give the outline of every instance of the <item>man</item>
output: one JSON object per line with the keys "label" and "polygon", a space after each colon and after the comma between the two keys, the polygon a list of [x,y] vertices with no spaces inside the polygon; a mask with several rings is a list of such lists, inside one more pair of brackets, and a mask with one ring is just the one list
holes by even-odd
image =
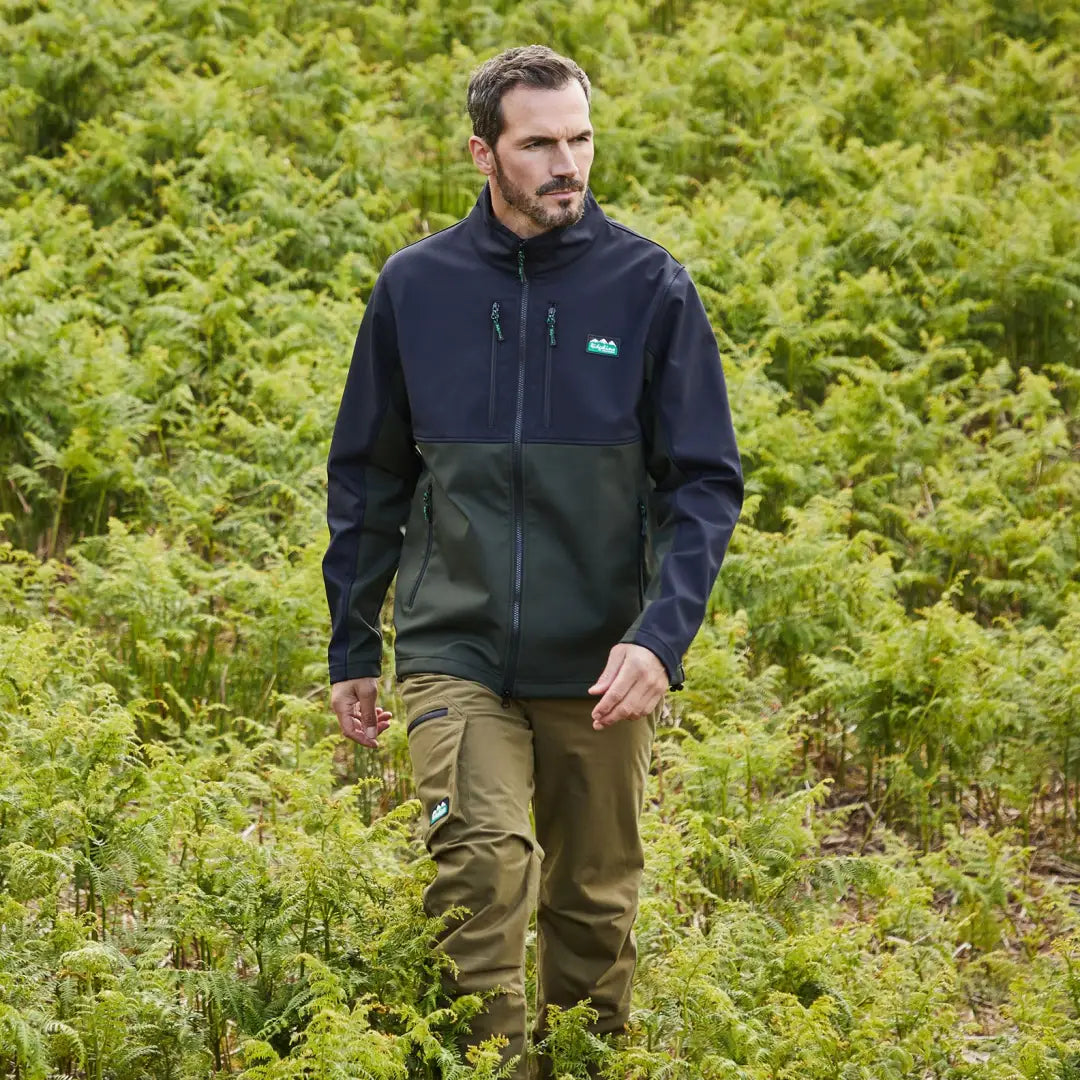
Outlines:
{"label": "man", "polygon": [[424,898],[432,915],[462,904],[471,914],[449,922],[439,944],[458,965],[452,992],[495,991],[467,1041],[503,1034],[525,1077],[524,955],[529,910],[537,901],[537,1040],[545,1034],[547,1007],[591,999],[598,1033],[617,1032],[627,1022],[636,954],[633,933],[643,861],[638,825],[656,723],[666,688],[681,688],[683,655],[697,630],[743,501],[742,476],[715,337],[688,272],[666,250],[606,217],[587,187],[593,155],[589,80],[577,64],[539,45],[497,55],[475,71],[468,89],[472,159],[487,181],[467,218],[392,255],[376,282],[359,330],[328,458],[330,542],[323,565],[333,628],[329,652],[332,704],[344,735],[373,748],[391,716],[376,704],[381,655],[379,610],[395,570],[395,658],[426,842],[438,871]]}

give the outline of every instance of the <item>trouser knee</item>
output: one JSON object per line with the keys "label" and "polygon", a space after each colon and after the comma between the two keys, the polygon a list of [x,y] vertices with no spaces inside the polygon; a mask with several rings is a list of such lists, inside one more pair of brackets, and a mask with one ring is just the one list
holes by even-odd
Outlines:
{"label": "trouser knee", "polygon": [[458,1041],[461,1052],[495,1034],[509,1039],[501,1055],[504,1062],[516,1055],[519,1059],[513,1080],[523,1080],[525,1073],[525,1009],[524,982],[525,937],[537,874],[537,860],[530,842],[514,834],[466,835],[432,847],[438,873],[425,892],[425,905],[430,915],[441,915],[458,905],[469,909],[466,913],[448,918],[437,947],[451,957],[458,970],[443,977],[443,988],[447,994],[496,992],[487,997],[483,1010],[471,1020],[468,1032]]}
{"label": "trouser knee", "polygon": [[512,994],[522,994],[525,939],[537,873],[537,859],[530,839],[510,833],[484,832],[444,838],[432,848],[437,870],[435,879],[424,892],[425,907],[430,915],[442,915],[457,905],[469,909],[463,914],[449,917],[439,937],[439,947],[453,958],[459,972],[453,980],[462,991],[486,990],[498,984]]}

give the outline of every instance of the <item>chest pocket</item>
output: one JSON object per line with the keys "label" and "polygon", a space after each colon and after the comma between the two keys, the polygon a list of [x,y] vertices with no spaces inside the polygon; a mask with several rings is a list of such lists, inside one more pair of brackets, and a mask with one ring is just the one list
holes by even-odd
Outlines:
{"label": "chest pocket", "polygon": [[557,304],[553,300],[548,302],[546,310],[544,333],[545,339],[545,360],[543,376],[543,427],[549,430],[551,426],[551,378],[553,350],[557,347]]}
{"label": "chest pocket", "polygon": [[509,361],[515,356],[513,343],[518,313],[518,303],[506,298],[495,298],[489,303],[488,318],[490,323],[487,398],[487,427],[489,431],[497,426],[500,413],[501,397],[505,395],[510,381],[507,377],[510,368]]}
{"label": "chest pocket", "polygon": [[505,334],[502,327],[502,320],[503,316],[502,303],[498,300],[494,300],[491,305],[490,318],[492,325],[491,330],[488,408],[487,424],[489,429],[495,426],[497,396],[497,382],[499,347],[505,340]]}
{"label": "chest pocket", "polygon": [[634,440],[639,432],[637,412],[644,376],[640,344],[635,347],[633,331],[626,325],[626,313],[589,313],[578,298],[564,296],[561,302],[550,298],[530,310],[530,318],[541,322],[542,342],[537,342],[535,322],[530,329],[530,360],[537,365],[536,393],[533,429],[536,436],[547,441],[621,442]]}

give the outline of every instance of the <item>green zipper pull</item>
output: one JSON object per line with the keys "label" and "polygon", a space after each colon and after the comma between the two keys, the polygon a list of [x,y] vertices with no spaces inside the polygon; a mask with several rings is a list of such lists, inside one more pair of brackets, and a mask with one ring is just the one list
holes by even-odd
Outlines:
{"label": "green zipper pull", "polygon": [[504,338],[503,332],[501,328],[500,317],[500,306],[498,301],[494,301],[492,305],[490,318],[494,325],[498,341],[502,342]]}
{"label": "green zipper pull", "polygon": [[430,522],[432,519],[432,491],[430,483],[424,492],[423,501],[423,514],[425,521]]}
{"label": "green zipper pull", "polygon": [[548,344],[553,347],[556,346],[555,326],[556,318],[556,309],[554,304],[551,304],[548,309],[546,322],[548,333]]}
{"label": "green zipper pull", "polygon": [[525,254],[523,245],[520,245],[518,249],[517,255],[519,279],[523,284],[526,281],[524,268]]}

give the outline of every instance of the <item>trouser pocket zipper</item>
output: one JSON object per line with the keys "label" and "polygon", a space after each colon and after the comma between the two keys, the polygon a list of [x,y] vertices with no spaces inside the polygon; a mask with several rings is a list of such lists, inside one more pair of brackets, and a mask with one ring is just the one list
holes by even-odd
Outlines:
{"label": "trouser pocket zipper", "polygon": [[418,716],[409,723],[406,730],[406,735],[412,732],[414,728],[428,720],[445,716],[449,713],[447,706],[430,710]]}

